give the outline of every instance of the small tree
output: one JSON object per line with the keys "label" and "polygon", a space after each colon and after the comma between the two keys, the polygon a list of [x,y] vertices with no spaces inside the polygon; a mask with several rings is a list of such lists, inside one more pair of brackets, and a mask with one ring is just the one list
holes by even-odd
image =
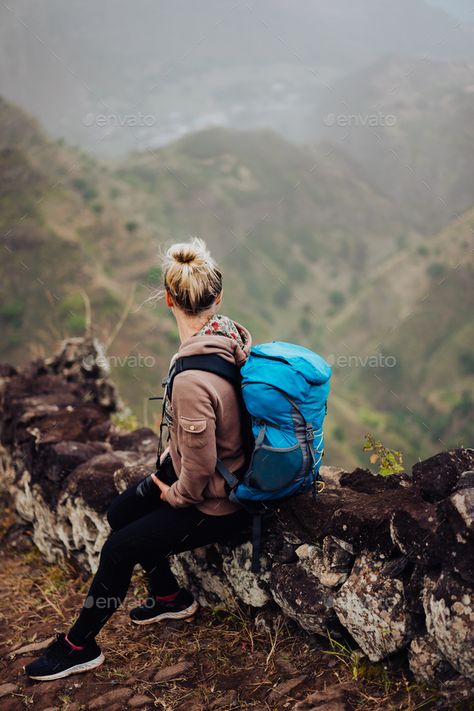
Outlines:
{"label": "small tree", "polygon": [[370,433],[366,435],[363,447],[363,450],[373,452],[370,456],[370,461],[372,464],[379,463],[379,468],[378,475],[385,476],[404,472],[403,460],[403,456],[401,452],[389,449],[384,446],[380,440],[375,439]]}

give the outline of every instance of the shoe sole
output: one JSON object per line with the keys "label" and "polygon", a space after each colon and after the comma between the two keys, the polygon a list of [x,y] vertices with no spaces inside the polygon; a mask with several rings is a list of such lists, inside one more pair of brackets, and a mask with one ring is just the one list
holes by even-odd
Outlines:
{"label": "shoe sole", "polygon": [[165,612],[158,615],[152,618],[144,620],[138,620],[131,618],[131,620],[134,624],[141,625],[145,625],[154,623],[166,619],[184,619],[192,617],[196,612],[199,607],[199,603],[195,600],[190,606],[180,611],[174,612]]}
{"label": "shoe sole", "polygon": [[28,675],[30,679],[41,681],[50,681],[66,677],[70,675],[89,671],[101,665],[106,660],[102,652],[100,656],[93,660],[79,664],[57,673],[43,676]]}

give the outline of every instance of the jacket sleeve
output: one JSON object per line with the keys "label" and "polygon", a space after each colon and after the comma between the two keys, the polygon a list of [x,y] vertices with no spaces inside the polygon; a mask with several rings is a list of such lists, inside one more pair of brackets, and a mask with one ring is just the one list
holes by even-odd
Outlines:
{"label": "jacket sleeve", "polygon": [[181,466],[178,480],[172,484],[165,497],[169,504],[176,508],[189,506],[204,501],[203,492],[210,478],[214,475],[217,461],[216,436],[216,415],[211,393],[202,378],[201,374],[194,371],[187,371],[174,380],[172,401],[173,415],[176,425],[176,444],[181,456]]}

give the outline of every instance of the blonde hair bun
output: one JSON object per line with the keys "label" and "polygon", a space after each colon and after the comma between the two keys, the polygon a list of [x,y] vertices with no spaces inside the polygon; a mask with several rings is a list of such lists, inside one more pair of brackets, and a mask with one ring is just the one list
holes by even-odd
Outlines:
{"label": "blonde hair bun", "polygon": [[173,299],[178,306],[188,313],[196,314],[211,307],[215,300],[222,290],[222,275],[216,263],[210,254],[205,242],[201,238],[193,237],[189,242],[177,243],[170,246],[164,255],[163,262],[164,286],[170,292]]}
{"label": "blonde hair bun", "polygon": [[174,259],[178,262],[182,264],[190,263],[194,261],[197,255],[193,254],[185,254],[181,252],[180,252],[173,255]]}

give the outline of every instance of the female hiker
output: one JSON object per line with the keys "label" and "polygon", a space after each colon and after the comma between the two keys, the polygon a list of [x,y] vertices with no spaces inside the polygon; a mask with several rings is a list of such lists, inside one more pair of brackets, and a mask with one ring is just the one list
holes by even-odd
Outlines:
{"label": "female hiker", "polygon": [[[131,609],[130,616],[135,624],[148,624],[170,618],[184,618],[194,615],[198,605],[189,592],[179,587],[169,567],[167,556],[224,539],[246,526],[250,518],[246,511],[228,499],[223,478],[215,471],[218,457],[232,472],[244,465],[245,456],[241,434],[239,403],[236,391],[232,383],[216,374],[197,370],[185,370],[174,379],[171,398],[165,397],[165,416],[169,433],[169,447],[163,454],[158,471],[129,488],[112,502],[107,515],[112,530],[101,551],[100,562],[79,616],[67,633],[59,634],[43,655],[26,666],[26,674],[36,680],[51,680],[92,669],[102,664],[105,658],[95,640],[96,636],[125,598],[135,564],[139,564],[145,571],[149,587],[149,596],[144,605]],[[215,312],[222,299],[222,275],[202,240],[194,238],[190,242],[172,245],[165,255],[163,266],[165,302],[175,316],[181,343],[176,357],[215,354],[240,367],[246,361],[251,345],[251,337],[248,329]]]}

